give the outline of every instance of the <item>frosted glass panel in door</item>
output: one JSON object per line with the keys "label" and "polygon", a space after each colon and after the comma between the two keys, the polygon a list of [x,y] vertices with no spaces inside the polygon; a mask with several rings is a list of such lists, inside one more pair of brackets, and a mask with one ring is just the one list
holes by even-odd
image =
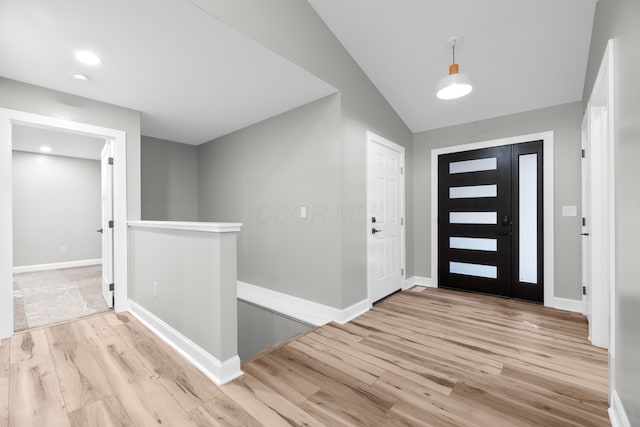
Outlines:
{"label": "frosted glass panel in door", "polygon": [[497,224],[497,212],[449,212],[449,220],[451,224]]}
{"label": "frosted glass panel in door", "polygon": [[474,172],[490,170],[497,170],[497,158],[493,157],[491,158],[477,159],[453,162],[449,163],[449,173],[452,174]]}
{"label": "frosted glass panel in door", "polygon": [[497,185],[479,185],[475,186],[449,187],[449,195],[450,199],[467,198],[478,198],[497,197]]}
{"label": "frosted glass panel in door", "polygon": [[477,250],[484,251],[497,251],[497,239],[485,238],[457,237],[450,237],[450,242],[449,247],[453,249]]}
{"label": "frosted glass panel in door", "polygon": [[538,264],[537,255],[537,238],[538,234],[537,221],[537,153],[519,156],[519,282],[537,284],[537,268]]}
{"label": "frosted glass panel in door", "polygon": [[450,272],[452,273],[480,277],[495,279],[497,278],[497,266],[484,265],[478,264],[458,262],[450,262]]}

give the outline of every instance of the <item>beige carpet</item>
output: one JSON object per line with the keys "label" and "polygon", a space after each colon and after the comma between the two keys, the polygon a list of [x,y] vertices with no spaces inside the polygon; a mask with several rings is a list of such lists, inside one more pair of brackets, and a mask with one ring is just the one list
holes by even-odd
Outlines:
{"label": "beige carpet", "polygon": [[101,291],[101,265],[42,271],[14,274],[13,286],[14,292],[14,328],[15,332],[78,318],[107,310]]}

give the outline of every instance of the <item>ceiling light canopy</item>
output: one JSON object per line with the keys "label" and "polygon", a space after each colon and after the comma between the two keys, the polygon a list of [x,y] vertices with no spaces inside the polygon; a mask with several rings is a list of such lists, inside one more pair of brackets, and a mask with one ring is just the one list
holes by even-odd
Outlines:
{"label": "ceiling light canopy", "polygon": [[92,52],[83,50],[81,51],[77,51],[75,55],[76,59],[84,64],[89,65],[98,65],[102,62],[100,58],[95,54]]}
{"label": "ceiling light canopy", "polygon": [[449,44],[452,48],[453,62],[449,67],[449,75],[440,80],[437,87],[437,97],[444,100],[456,99],[465,96],[470,93],[473,89],[468,75],[463,73],[459,73],[459,65],[455,61],[455,47],[460,44],[460,37],[451,37],[449,40]]}

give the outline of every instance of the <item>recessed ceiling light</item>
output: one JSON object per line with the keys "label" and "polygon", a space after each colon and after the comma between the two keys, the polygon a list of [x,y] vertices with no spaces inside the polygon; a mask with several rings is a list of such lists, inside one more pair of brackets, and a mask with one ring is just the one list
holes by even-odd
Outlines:
{"label": "recessed ceiling light", "polygon": [[77,60],[87,65],[97,65],[101,64],[101,59],[95,54],[89,51],[77,51],[75,55]]}
{"label": "recessed ceiling light", "polygon": [[73,78],[77,79],[78,80],[87,81],[89,77],[87,75],[80,73],[76,72],[72,72],[71,74]]}
{"label": "recessed ceiling light", "polygon": [[50,153],[52,151],[51,147],[46,146],[42,146],[41,148],[40,146],[40,151],[46,153]]}

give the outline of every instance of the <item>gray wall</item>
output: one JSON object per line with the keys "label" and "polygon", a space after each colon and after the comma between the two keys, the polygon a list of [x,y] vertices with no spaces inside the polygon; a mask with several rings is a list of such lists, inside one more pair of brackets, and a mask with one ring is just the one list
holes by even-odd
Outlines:
{"label": "gray wall", "polygon": [[141,140],[141,193],[142,219],[147,220],[182,221],[197,221],[198,217],[197,204],[197,150],[195,146],[149,137],[142,135]]}
{"label": "gray wall", "polygon": [[310,326],[288,318],[254,305],[238,300],[238,353],[241,360],[246,360],[270,348],[311,329]]}
{"label": "gray wall", "polygon": [[[222,362],[237,355],[237,318],[236,233],[218,233],[129,227],[129,240],[130,261],[129,270],[129,298],[143,307]],[[153,284],[157,282],[156,293]]]}
{"label": "gray wall", "polygon": [[[203,221],[243,222],[243,227],[238,237],[238,276],[241,281],[336,307],[341,306],[341,262],[340,177],[339,96],[333,95],[202,145],[198,146],[198,218]],[[308,216],[305,220],[299,217],[299,206],[307,206]]]}
{"label": "gray wall", "polygon": [[[342,222],[342,231],[339,237],[341,264],[339,281],[343,284],[340,307],[345,307],[366,298],[366,236],[364,232],[366,221],[366,130],[371,131],[405,147],[407,163],[405,176],[407,196],[413,193],[412,164],[412,134],[406,126],[307,2],[296,0],[275,0],[267,2],[259,0],[240,0],[232,2],[216,0],[190,0],[208,12],[332,85],[340,91],[340,103],[341,125],[339,129],[340,144],[341,205],[348,214]],[[413,210],[411,197],[407,197],[406,233],[407,277],[413,276],[413,219],[411,214]],[[312,294],[306,295],[304,290],[302,297],[312,299]]]}
{"label": "gray wall", "polygon": [[127,212],[129,221],[140,219],[141,210],[140,197],[140,112],[129,109],[84,98],[0,77],[0,107],[68,120],[126,131],[127,141]]}
{"label": "gray wall", "polygon": [[431,149],[509,137],[552,130],[554,134],[555,218],[555,296],[581,300],[580,217],[561,217],[562,205],[575,205],[580,210],[581,188],[580,155],[582,104],[577,102],[568,104],[495,118],[419,133],[414,136],[414,219],[415,272],[417,276],[431,277]]}
{"label": "gray wall", "polygon": [[[101,258],[101,235],[95,231],[101,227],[101,168],[100,161],[13,151],[13,246],[14,266],[21,266],[54,263]],[[67,251],[61,252],[63,245]]]}
{"label": "gray wall", "polygon": [[638,268],[640,232],[640,192],[637,187],[640,182],[640,169],[637,162],[640,157],[640,58],[638,48],[640,41],[640,3],[636,0],[601,0],[597,3],[585,88],[585,104],[588,100],[608,39],[615,38],[615,136],[616,228],[616,253],[617,257],[616,276],[616,334],[615,385],[631,425],[640,425],[640,315],[640,272]]}

